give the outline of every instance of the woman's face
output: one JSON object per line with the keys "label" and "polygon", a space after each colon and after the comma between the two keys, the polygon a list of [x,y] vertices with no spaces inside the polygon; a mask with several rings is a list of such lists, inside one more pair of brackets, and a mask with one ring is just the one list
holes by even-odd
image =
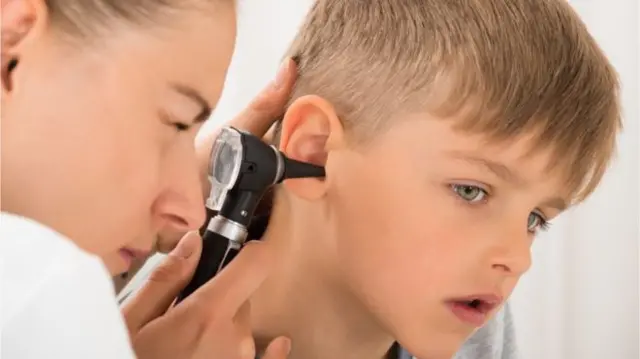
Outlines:
{"label": "woman's face", "polygon": [[2,209],[32,218],[51,227],[68,236],[82,248],[103,257],[113,274],[126,271],[134,255],[150,251],[160,230],[185,231],[199,227],[204,219],[203,204],[194,149],[194,138],[201,124],[218,101],[235,43],[235,9],[230,1],[199,9],[177,11],[154,25],[139,26],[114,24],[108,35],[87,43],[72,43],[50,28],[46,11],[30,5],[3,7],[3,31],[12,30],[19,38],[3,50],[3,64],[8,57],[19,60],[15,70],[3,79],[2,110]]}

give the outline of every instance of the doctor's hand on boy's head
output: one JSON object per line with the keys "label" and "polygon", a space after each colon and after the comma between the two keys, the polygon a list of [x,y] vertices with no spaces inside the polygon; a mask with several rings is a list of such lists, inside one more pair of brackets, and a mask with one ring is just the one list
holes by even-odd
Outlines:
{"label": "doctor's hand on boy's head", "polygon": [[[289,99],[297,77],[297,64],[293,59],[287,58],[282,64],[274,80],[267,85],[251,102],[241,113],[225,125],[249,132],[258,137],[269,137],[271,134],[270,129],[277,120],[284,114],[287,103]],[[196,145],[196,150],[198,159],[200,166],[204,195],[208,195],[209,191],[207,177],[206,173],[209,165],[210,155],[211,150],[218,133],[219,127],[209,133],[203,133],[201,139]]]}
{"label": "doctor's hand on boy's head", "polygon": [[[249,299],[269,275],[274,263],[273,253],[267,243],[252,243],[246,246],[230,264],[212,280],[174,307],[170,308],[175,298],[188,282],[196,267],[201,251],[201,241],[197,233],[189,232],[150,277],[148,281],[135,297],[124,306],[123,312],[137,358],[240,358],[253,359],[256,355],[256,348],[251,329]],[[266,349],[263,359],[283,359],[287,357],[291,344],[288,338],[280,337],[272,341]]]}

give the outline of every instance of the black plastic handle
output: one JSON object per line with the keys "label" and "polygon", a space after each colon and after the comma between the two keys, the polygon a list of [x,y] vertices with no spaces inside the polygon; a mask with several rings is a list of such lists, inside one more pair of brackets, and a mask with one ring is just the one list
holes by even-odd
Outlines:
{"label": "black plastic handle", "polygon": [[239,250],[231,247],[231,243],[229,239],[215,232],[205,230],[202,239],[202,252],[197,267],[191,280],[188,284],[178,296],[176,300],[176,304],[180,302],[194,292],[200,287],[210,280],[232,260],[239,252]]}

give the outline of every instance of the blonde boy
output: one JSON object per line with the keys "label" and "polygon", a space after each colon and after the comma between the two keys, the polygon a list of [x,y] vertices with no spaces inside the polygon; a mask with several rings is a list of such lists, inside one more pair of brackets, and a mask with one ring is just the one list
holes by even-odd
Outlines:
{"label": "blonde boy", "polygon": [[326,166],[327,178],[289,180],[276,191],[270,222],[263,239],[279,251],[280,261],[275,272],[251,299],[253,332],[260,350],[273,338],[284,334],[292,339],[291,358],[407,358],[410,354],[423,359],[481,359],[515,358],[513,331],[506,302],[520,277],[530,266],[530,247],[536,235],[568,207],[580,203],[596,188],[614,152],[616,136],[621,126],[617,75],[571,7],[564,0],[317,0],[287,54],[298,59],[299,78],[284,119],[277,126],[276,143],[289,157]]}
{"label": "blonde boy", "polygon": [[255,335],[263,341],[283,334],[292,337],[292,358],[382,358],[396,341],[409,353],[424,359],[451,357],[469,337],[502,307],[520,278],[530,267],[530,247],[536,235],[566,208],[581,202],[596,188],[612,156],[620,123],[617,75],[574,11],[563,0],[393,0],[318,0],[288,52],[299,59],[299,78],[289,108],[277,131],[277,144],[289,157],[326,165],[327,178],[289,180],[276,193],[271,220],[264,238],[278,248],[283,258],[279,269],[252,299]]}

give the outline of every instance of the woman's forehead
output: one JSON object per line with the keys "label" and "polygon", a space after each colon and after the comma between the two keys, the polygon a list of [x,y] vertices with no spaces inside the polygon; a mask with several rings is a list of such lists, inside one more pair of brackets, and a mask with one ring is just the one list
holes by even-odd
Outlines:
{"label": "woman's forehead", "polygon": [[108,49],[104,49],[106,61],[124,69],[130,73],[130,81],[143,81],[151,86],[156,86],[160,83],[179,83],[196,90],[209,104],[215,104],[218,100],[235,45],[235,16],[230,10],[228,16],[206,16],[192,12],[180,12],[174,16],[180,19],[163,27],[145,29],[136,27],[125,30],[121,37],[114,38]]}

